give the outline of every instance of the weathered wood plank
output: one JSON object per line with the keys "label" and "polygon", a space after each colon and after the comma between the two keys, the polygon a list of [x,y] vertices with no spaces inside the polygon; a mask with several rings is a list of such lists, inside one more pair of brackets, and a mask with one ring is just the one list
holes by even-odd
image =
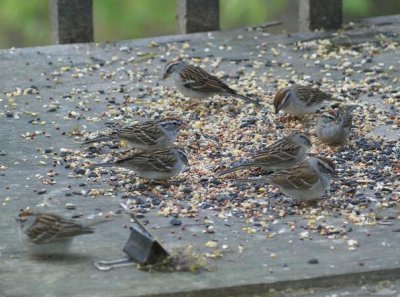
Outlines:
{"label": "weathered wood plank", "polygon": [[93,25],[93,5],[92,0],[50,0],[50,10],[52,30],[52,43],[58,44],[88,42],[92,42],[94,34]]}
{"label": "weathered wood plank", "polygon": [[219,0],[177,0],[177,30],[178,34],[182,34],[198,32],[214,31],[219,30],[220,26],[219,7]]}
{"label": "weathered wood plank", "polygon": [[342,0],[299,0],[299,31],[306,31],[318,29],[323,29],[332,30],[340,28],[342,24]]}
{"label": "weathered wood plank", "polygon": [[[357,296],[389,288],[395,295],[400,293],[400,225],[397,196],[399,189],[396,177],[398,135],[397,80],[400,70],[395,63],[400,55],[400,16],[387,16],[355,22],[340,38],[330,33],[265,34],[257,30],[242,29],[218,32],[211,41],[207,33],[157,37],[100,44],[69,45],[0,50],[0,124],[1,130],[0,153],[0,296],[54,296],[139,297],[150,296],[177,297],[232,296],[277,295],[328,296],[339,295]],[[291,79],[299,81],[323,82],[322,89],[331,92],[345,103],[363,106],[354,112],[354,126],[349,144],[341,149],[330,149],[317,141],[313,144],[321,154],[332,156],[339,171],[328,197],[311,206],[295,204],[265,184],[263,192],[250,184],[234,185],[227,179],[216,184],[213,170],[218,163],[243,160],[265,145],[293,130],[290,125],[275,125],[277,119],[272,112],[271,97],[278,87]],[[118,202],[130,199],[135,210],[143,210],[151,233],[171,251],[191,245],[198,256],[221,251],[222,257],[208,262],[206,271],[195,273],[173,272],[169,273],[147,272],[131,267],[105,273],[95,270],[93,261],[117,259],[123,255],[121,251],[129,235],[129,217],[116,215],[111,222],[98,226],[95,233],[75,239],[70,255],[56,259],[40,260],[29,257],[19,239],[15,219],[20,209],[30,206],[34,210],[59,213],[67,217],[83,214],[81,222],[118,211]],[[96,176],[86,166],[116,155],[122,148],[114,149],[105,144],[89,151],[78,143],[89,132],[107,132],[107,123],[115,122],[124,125],[145,116],[179,116],[195,129],[181,133],[179,145],[189,145],[191,169],[172,180],[171,185],[155,186],[135,177],[133,172],[119,170]],[[204,57],[201,64],[241,92],[258,94],[265,106],[259,110],[228,98],[214,97],[195,107],[176,90],[172,79],[160,82],[165,61],[176,57]],[[231,145],[243,151],[242,155],[220,156],[220,152],[228,152]],[[331,40],[319,44],[318,57],[310,55],[317,45],[308,41]],[[172,226],[170,221],[178,213],[182,226]],[[379,181],[354,183],[361,176]],[[348,56],[349,42],[359,49]],[[88,169],[82,176],[74,171],[75,167]],[[105,191],[106,195],[92,196],[92,190]],[[213,227],[214,233],[205,233],[205,223]],[[66,210],[66,203],[75,204],[77,210]],[[207,246],[211,240],[219,245],[215,249]],[[386,91],[383,95],[377,88],[378,83]],[[258,141],[254,136],[267,131]],[[386,282],[375,285],[370,284],[378,280]],[[149,40],[158,46],[149,47]],[[210,178],[207,182],[199,182],[205,177]],[[38,286],[38,272],[42,280]],[[393,287],[389,279],[397,281]],[[134,187],[127,184],[128,177]]]}

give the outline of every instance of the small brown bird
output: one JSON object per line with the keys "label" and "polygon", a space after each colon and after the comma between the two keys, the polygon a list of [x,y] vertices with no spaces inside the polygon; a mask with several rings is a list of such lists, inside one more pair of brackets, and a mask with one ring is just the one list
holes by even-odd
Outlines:
{"label": "small brown bird", "polygon": [[172,145],[176,140],[179,132],[185,125],[182,120],[175,118],[162,118],[157,120],[148,120],[144,122],[127,126],[115,131],[110,135],[100,136],[93,139],[86,140],[82,144],[86,145],[92,143],[111,140],[120,139],[126,140],[132,147],[139,150],[146,151],[165,148]]}
{"label": "small brown bird", "polygon": [[284,194],[292,198],[304,201],[311,201],[321,197],[329,187],[333,176],[335,175],[335,167],[333,161],[327,158],[319,156],[314,156],[289,169],[281,170],[272,173],[267,176],[255,179],[240,179],[237,181],[252,182],[259,184],[266,182],[278,187]]}
{"label": "small brown bird", "polygon": [[345,106],[337,110],[331,110],[323,113],[320,117],[316,126],[315,131],[318,137],[321,141],[330,145],[339,145],[347,142],[349,138],[351,130],[352,124],[352,111],[358,106]]}
{"label": "small brown bird", "polygon": [[215,76],[210,74],[201,68],[187,63],[183,61],[172,61],[167,64],[164,71],[163,80],[170,76],[173,78],[175,85],[182,94],[190,98],[199,99],[203,99],[211,97],[215,95],[223,95],[232,96],[253,104],[260,106],[258,102],[248,97],[238,93],[221,80]]}
{"label": "small brown bird", "polygon": [[312,88],[307,86],[302,86],[294,85],[277,91],[274,100],[274,104],[275,112],[277,115],[281,109],[286,113],[290,115],[297,116],[302,116],[307,114],[314,113],[323,105],[325,101],[331,101],[337,99],[333,99],[332,95],[323,92],[317,89]]}
{"label": "small brown bird", "polygon": [[187,166],[189,165],[187,154],[183,148],[174,146],[169,148],[147,152],[139,152],[134,154],[129,157],[118,160],[114,162],[95,164],[91,167],[111,167],[109,166],[122,167],[134,171],[138,176],[152,180],[165,180],[178,174]]}
{"label": "small brown bird", "polygon": [[30,253],[35,256],[62,255],[68,252],[69,249],[74,238],[79,235],[94,233],[93,226],[109,221],[110,220],[100,220],[84,225],[76,222],[72,220],[66,219],[58,215],[50,213],[34,212],[29,210],[25,210],[20,213],[16,219],[19,226],[19,232],[20,238],[23,244],[28,247]]}
{"label": "small brown bird", "polygon": [[273,171],[290,168],[302,161],[306,157],[309,147],[311,147],[311,142],[309,137],[304,133],[296,131],[272,144],[263,150],[257,153],[250,159],[238,165],[221,172],[217,175],[220,176],[235,171],[242,168],[253,167],[259,167],[267,171]]}

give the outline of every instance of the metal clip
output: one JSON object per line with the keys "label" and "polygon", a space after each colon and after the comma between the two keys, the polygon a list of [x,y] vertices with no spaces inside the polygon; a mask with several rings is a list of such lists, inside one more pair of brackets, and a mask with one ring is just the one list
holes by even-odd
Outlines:
{"label": "metal clip", "polygon": [[140,228],[130,227],[130,236],[122,251],[128,255],[128,257],[116,260],[108,261],[101,261],[95,262],[96,268],[103,271],[107,271],[117,267],[129,266],[137,263],[146,265],[147,264],[154,264],[160,262],[169,256],[169,254],[161,245],[145,228],[137,219],[135,216],[126,205],[121,203],[121,205],[136,223]]}
{"label": "metal clip", "polygon": [[107,271],[111,270],[115,268],[127,266],[131,266],[136,264],[136,262],[135,262],[128,257],[124,258],[122,258],[117,260],[107,261],[98,261],[94,263],[95,267],[98,269],[102,271]]}

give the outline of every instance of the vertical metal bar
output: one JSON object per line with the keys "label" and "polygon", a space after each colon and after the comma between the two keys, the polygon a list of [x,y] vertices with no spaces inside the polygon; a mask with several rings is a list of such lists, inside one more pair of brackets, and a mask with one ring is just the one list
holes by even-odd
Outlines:
{"label": "vertical metal bar", "polygon": [[219,24],[220,20],[219,11],[219,0],[177,0],[177,30],[178,34],[182,34],[198,32],[213,31],[219,30],[220,26]]}
{"label": "vertical metal bar", "polygon": [[55,44],[75,43],[84,42],[92,42],[94,33],[93,26],[93,7],[92,0],[50,0],[50,13],[52,29],[52,42]]}
{"label": "vertical metal bar", "polygon": [[342,0],[299,0],[299,31],[306,31],[318,29],[334,30],[340,28],[342,24]]}

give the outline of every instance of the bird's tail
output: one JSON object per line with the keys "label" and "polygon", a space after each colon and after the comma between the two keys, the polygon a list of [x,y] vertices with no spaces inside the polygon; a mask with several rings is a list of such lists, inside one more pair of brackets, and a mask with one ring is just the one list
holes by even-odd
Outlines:
{"label": "bird's tail", "polygon": [[111,218],[109,219],[97,219],[93,222],[91,222],[85,225],[85,227],[90,228],[91,228],[98,225],[112,221],[114,220]]}
{"label": "bird's tail", "polygon": [[255,184],[259,184],[268,183],[269,181],[268,177],[264,176],[255,178],[235,179],[231,179],[231,181],[240,182],[246,182]]}
{"label": "bird's tail", "polygon": [[341,108],[342,110],[342,111],[346,113],[350,113],[355,109],[360,106],[358,105],[345,105]]}
{"label": "bird's tail", "polygon": [[344,102],[344,100],[337,97],[335,97],[331,94],[326,94],[326,97],[323,99],[327,101],[340,102]]}
{"label": "bird's tail", "polygon": [[78,144],[85,145],[93,143],[106,141],[113,140],[115,140],[119,138],[113,135],[109,135],[105,136],[103,135],[95,138],[86,140],[82,142],[78,142],[80,143]]}
{"label": "bird's tail", "polygon": [[106,163],[101,163],[93,164],[89,167],[92,169],[100,167],[111,167],[115,166],[115,162],[104,162]]}
{"label": "bird's tail", "polygon": [[257,101],[259,100],[255,100],[248,97],[235,92],[235,93],[231,94],[237,98],[239,98],[245,101],[246,102],[255,104],[257,107],[261,107],[261,104]]}
{"label": "bird's tail", "polygon": [[225,170],[221,171],[216,174],[217,177],[219,177],[238,170],[242,168],[248,167],[251,165],[243,164],[239,164],[241,165],[232,166],[232,167]]}

